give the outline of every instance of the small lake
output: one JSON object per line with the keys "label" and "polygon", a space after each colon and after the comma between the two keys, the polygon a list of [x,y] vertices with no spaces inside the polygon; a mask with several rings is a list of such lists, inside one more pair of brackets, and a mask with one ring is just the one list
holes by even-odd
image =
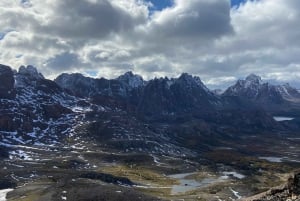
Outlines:
{"label": "small lake", "polygon": [[185,173],[179,174],[169,175],[169,177],[176,179],[180,182],[180,184],[172,186],[172,190],[171,192],[172,194],[185,193],[185,192],[208,186],[215,183],[222,182],[230,178],[230,176],[240,179],[244,178],[245,176],[236,172],[222,172],[222,175],[224,175],[217,178],[209,177],[211,178],[205,178],[200,181],[198,181],[194,179],[188,179],[187,177],[191,175],[196,174],[196,172],[191,172],[193,173]]}
{"label": "small lake", "polygon": [[293,158],[285,157],[257,157],[260,159],[266,160],[270,162],[276,163],[289,162],[300,163],[300,160],[296,160],[298,159],[294,157]]}
{"label": "small lake", "polygon": [[293,117],[289,117],[277,116],[272,117],[274,118],[274,120],[279,122],[282,121],[290,121],[294,119]]}
{"label": "small lake", "polygon": [[281,163],[283,158],[279,157],[259,157],[259,159],[268,160],[266,161],[277,163]]}
{"label": "small lake", "polygon": [[201,187],[204,187],[216,182],[221,181],[220,177],[216,179],[212,178],[206,178],[200,181],[196,181],[195,179],[184,179],[188,176],[195,174],[195,172],[192,173],[187,173],[179,174],[169,175],[169,177],[180,180],[178,181],[181,183],[177,185],[173,185],[172,190],[172,194],[184,193],[188,191],[194,190]]}

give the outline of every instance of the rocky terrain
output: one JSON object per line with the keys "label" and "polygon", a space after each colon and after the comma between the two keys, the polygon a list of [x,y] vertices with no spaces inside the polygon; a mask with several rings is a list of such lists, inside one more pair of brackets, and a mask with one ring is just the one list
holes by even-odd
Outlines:
{"label": "rocky terrain", "polygon": [[278,86],[263,83],[258,76],[252,75],[232,86],[222,94],[212,92],[202,82],[200,78],[185,73],[177,78],[157,78],[146,82],[141,76],[128,72],[115,79],[110,80],[103,78],[97,79],[85,77],[80,74],[62,74],[53,81],[46,79],[32,66],[21,66],[17,72],[6,66],[0,64],[0,199],[3,193],[7,200],[235,200],[263,192],[284,182],[290,172],[298,168],[300,160],[299,115],[297,111],[300,107],[299,101],[300,93],[288,85]]}
{"label": "rocky terrain", "polygon": [[266,201],[271,200],[275,201],[288,200],[296,200],[294,201],[300,200],[300,175],[299,171],[295,173],[289,178],[287,183],[282,185],[278,187],[275,187],[266,192],[247,198],[241,200],[245,201]]}

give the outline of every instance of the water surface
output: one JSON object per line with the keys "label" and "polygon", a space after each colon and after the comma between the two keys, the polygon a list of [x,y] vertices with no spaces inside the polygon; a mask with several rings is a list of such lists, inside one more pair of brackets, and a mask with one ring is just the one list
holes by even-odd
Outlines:
{"label": "water surface", "polygon": [[282,121],[290,121],[294,119],[293,117],[289,117],[277,116],[272,117],[274,118],[274,120],[279,122]]}

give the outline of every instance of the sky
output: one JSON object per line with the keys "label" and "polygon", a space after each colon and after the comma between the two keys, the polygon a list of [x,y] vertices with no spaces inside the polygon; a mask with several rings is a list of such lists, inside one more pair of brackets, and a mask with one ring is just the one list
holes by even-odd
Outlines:
{"label": "sky", "polygon": [[238,79],[243,78],[252,73],[260,75],[263,79],[278,83],[289,83],[300,88],[300,0],[175,0],[43,0],[0,0],[0,63],[8,65],[16,69],[22,65],[33,65],[49,79],[53,79],[59,74],[65,72],[69,73],[77,72],[96,77],[114,78],[123,73],[130,71],[142,75],[146,80],[155,77],[176,77],[185,72],[198,76],[211,88],[223,88],[232,84]]}

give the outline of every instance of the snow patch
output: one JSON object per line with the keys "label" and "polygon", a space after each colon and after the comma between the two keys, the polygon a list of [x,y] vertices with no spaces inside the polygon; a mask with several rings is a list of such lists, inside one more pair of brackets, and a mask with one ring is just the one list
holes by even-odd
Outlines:
{"label": "snow patch", "polygon": [[3,189],[5,190],[0,190],[0,201],[6,201],[6,199],[7,193],[8,193],[14,190],[15,189]]}
{"label": "snow patch", "polygon": [[32,161],[33,160],[29,154],[22,150],[16,150],[14,151],[10,151],[9,154],[9,158],[12,159],[21,159],[29,161]]}
{"label": "snow patch", "polygon": [[224,171],[226,172],[222,172],[224,175],[228,177],[228,176],[232,176],[236,178],[241,179],[245,178],[245,175],[235,172],[234,171],[230,172]]}
{"label": "snow patch", "polygon": [[234,195],[237,199],[241,199],[243,197],[238,194],[240,193],[234,190],[230,187],[231,188],[229,188]]}
{"label": "snow patch", "polygon": [[266,161],[277,163],[281,163],[282,162],[282,158],[280,157],[259,157],[259,159],[268,160]]}
{"label": "snow patch", "polygon": [[284,121],[290,121],[294,119],[293,117],[288,117],[278,116],[274,116],[273,118],[274,120],[279,122]]}

